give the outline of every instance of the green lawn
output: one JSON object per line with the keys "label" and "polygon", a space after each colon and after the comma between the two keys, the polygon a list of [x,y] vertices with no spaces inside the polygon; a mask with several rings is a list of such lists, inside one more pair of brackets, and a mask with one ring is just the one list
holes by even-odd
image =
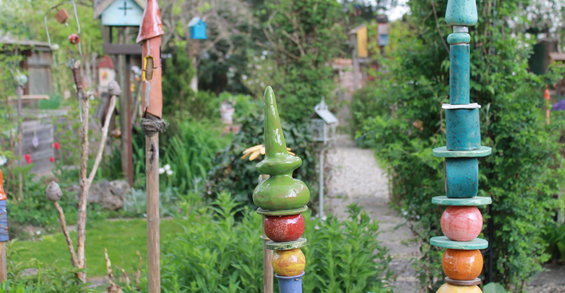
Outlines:
{"label": "green lawn", "polygon": [[[113,265],[124,269],[129,272],[133,272],[137,266],[138,260],[136,250],[141,253],[145,266],[146,248],[146,221],[142,219],[129,219],[131,220],[101,221],[92,224],[87,230],[86,240],[87,272],[88,276],[100,276],[105,274],[104,248],[107,248]],[[43,263],[70,266],[70,258],[62,232],[54,235],[48,235],[39,241],[16,241],[11,243],[10,249],[17,252],[11,259],[17,262],[26,262],[33,258]],[[161,220],[161,242],[167,241],[183,230],[178,220]],[[76,246],[76,233],[71,233],[74,245]]]}

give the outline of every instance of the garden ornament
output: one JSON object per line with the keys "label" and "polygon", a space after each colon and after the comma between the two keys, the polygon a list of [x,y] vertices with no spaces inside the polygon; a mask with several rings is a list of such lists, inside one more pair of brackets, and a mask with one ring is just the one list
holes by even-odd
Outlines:
{"label": "garden ornament", "polygon": [[[307,210],[307,205],[310,198],[310,193],[307,187],[302,181],[292,178],[293,171],[302,165],[302,161],[299,157],[289,154],[282,129],[275,96],[271,87],[267,87],[265,94],[265,119],[264,123],[265,157],[261,162],[257,164],[257,168],[261,174],[270,175],[267,179],[260,181],[253,193],[254,204],[260,208],[256,211],[264,216],[264,232],[271,240],[266,243],[267,248],[274,251],[272,266],[279,283],[280,293],[302,293],[302,279],[306,263],[306,259],[300,248],[306,244],[306,239],[301,237],[304,231],[304,220],[301,213]],[[246,154],[253,153],[255,159],[262,150],[262,146],[255,146]]]}
{"label": "garden ornament", "polygon": [[47,198],[52,201],[59,201],[61,198],[63,194],[60,187],[57,182],[53,181],[48,184],[48,185],[45,192]]}
{"label": "garden ornament", "polygon": [[159,133],[164,132],[166,128],[166,124],[162,117],[162,85],[161,48],[161,38],[164,33],[157,0],[147,0],[137,40],[142,47],[142,60],[141,87],[143,116],[141,123],[146,139],[145,139],[147,207],[147,229],[148,271],[148,293],[160,293],[160,260],[159,197]]}
{"label": "garden ornament", "polygon": [[7,270],[6,263],[7,265],[6,254],[6,244],[9,240],[8,224],[7,207],[7,198],[6,193],[3,186],[3,174],[1,169],[0,171],[0,283],[7,279]]}
{"label": "garden ornament", "polygon": [[481,145],[479,110],[481,105],[470,102],[470,36],[467,28],[476,24],[478,19],[475,0],[448,0],[445,18],[448,25],[452,26],[454,32],[447,37],[447,41],[450,45],[450,87],[449,104],[445,104],[441,107],[446,111],[446,146],[433,149],[434,156],[445,158],[445,176],[446,196],[437,196],[432,199],[432,203],[440,205],[448,206],[441,217],[441,228],[444,236],[431,237],[430,241],[432,245],[448,249],[444,253],[442,261],[443,272],[447,275],[445,284],[439,288],[438,293],[471,292],[482,292],[478,286],[482,282],[479,278],[483,265],[483,258],[480,250],[488,247],[488,241],[477,237],[481,232],[483,221],[482,216],[477,207],[492,203],[491,197],[478,197],[478,158],[490,155],[492,149]]}

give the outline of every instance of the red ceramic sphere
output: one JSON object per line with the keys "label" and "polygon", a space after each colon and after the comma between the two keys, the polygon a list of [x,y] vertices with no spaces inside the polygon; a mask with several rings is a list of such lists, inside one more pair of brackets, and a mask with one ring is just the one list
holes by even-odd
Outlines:
{"label": "red ceramic sphere", "polygon": [[77,44],[80,42],[80,38],[79,35],[75,34],[70,34],[72,35],[69,35],[68,39],[71,44]]}
{"label": "red ceramic sphere", "polygon": [[297,240],[304,232],[304,217],[300,214],[295,215],[283,216],[269,216],[265,217],[264,224],[264,231],[266,236],[270,239],[276,242],[284,242]]}
{"label": "red ceramic sphere", "polygon": [[483,258],[480,250],[464,250],[448,249],[443,253],[442,264],[443,270],[446,275],[452,279],[457,280],[472,280],[478,277],[482,271],[483,263]]}
{"label": "red ceramic sphere", "polygon": [[482,228],[483,222],[482,214],[477,207],[465,206],[449,206],[443,213],[441,219],[441,229],[445,236],[454,241],[470,241],[476,238],[480,233]]}

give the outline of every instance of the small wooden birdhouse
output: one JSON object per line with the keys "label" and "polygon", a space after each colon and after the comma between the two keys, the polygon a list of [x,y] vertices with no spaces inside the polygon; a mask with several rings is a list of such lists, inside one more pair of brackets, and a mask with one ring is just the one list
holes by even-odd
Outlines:
{"label": "small wooden birdhouse", "polygon": [[140,26],[143,14],[143,9],[145,5],[145,1],[139,0],[100,0],[95,6],[95,18],[100,18],[103,26]]}
{"label": "small wooden birdhouse", "polygon": [[310,125],[312,136],[313,141],[326,143],[335,138],[336,130],[338,124],[338,120],[332,112],[330,112],[328,108],[324,98],[322,98],[321,102],[314,107],[315,113],[311,119]]}
{"label": "small wooden birdhouse", "polygon": [[363,24],[353,29],[349,32],[350,40],[351,45],[355,48],[356,53],[356,57],[361,58],[368,58],[368,30],[367,26]]}
{"label": "small wooden birdhouse", "polygon": [[198,17],[194,17],[189,23],[188,25],[190,37],[190,39],[206,39],[208,38],[206,32],[206,24],[202,19]]}

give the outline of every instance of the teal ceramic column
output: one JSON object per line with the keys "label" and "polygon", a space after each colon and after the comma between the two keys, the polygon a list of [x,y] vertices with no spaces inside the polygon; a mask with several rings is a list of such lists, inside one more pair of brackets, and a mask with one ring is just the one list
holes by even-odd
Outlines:
{"label": "teal ceramic column", "polygon": [[450,45],[450,91],[449,104],[444,104],[442,108],[446,113],[446,137],[447,145],[433,150],[435,156],[445,158],[445,177],[446,195],[432,198],[434,204],[448,206],[441,217],[441,226],[444,236],[431,237],[430,243],[435,246],[446,248],[442,261],[442,265],[446,278],[446,283],[437,292],[476,292],[481,290],[477,286],[482,281],[478,278],[482,270],[483,261],[480,249],[488,248],[488,242],[478,237],[482,228],[482,216],[477,206],[491,204],[491,197],[478,197],[478,159],[491,154],[491,148],[481,145],[479,118],[480,105],[471,102],[470,91],[470,44],[469,26],[474,26],[477,22],[477,12],[475,0],[448,0],[445,19],[448,25],[453,27],[453,33],[447,37],[447,41]]}
{"label": "teal ceramic column", "polygon": [[301,213],[307,210],[307,204],[310,198],[309,190],[303,182],[292,177],[292,172],[302,164],[302,160],[298,157],[288,153],[279,115],[275,96],[271,87],[267,87],[264,95],[265,103],[264,107],[265,117],[264,135],[266,155],[264,160],[256,165],[260,173],[269,175],[267,179],[261,181],[255,189],[253,195],[254,204],[259,207],[257,212],[265,216],[263,225],[265,234],[270,240],[265,244],[268,249],[274,250],[272,266],[279,284],[279,293],[302,293],[302,279],[306,263],[305,257],[300,248],[305,245],[306,239],[301,237],[304,232],[305,221]]}

